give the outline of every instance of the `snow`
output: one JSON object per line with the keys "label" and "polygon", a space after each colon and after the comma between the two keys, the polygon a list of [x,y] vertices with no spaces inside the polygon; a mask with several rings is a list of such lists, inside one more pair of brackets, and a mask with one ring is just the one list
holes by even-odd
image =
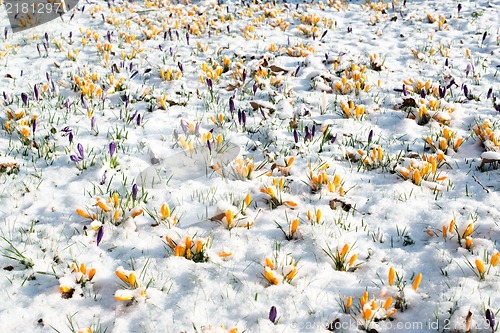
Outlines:
{"label": "snow", "polygon": [[[0,306],[0,321],[5,332],[102,332],[253,332],[324,332],[333,325],[347,332],[370,331],[387,332],[453,330],[457,332],[491,330],[484,317],[487,308],[497,315],[500,308],[498,256],[500,205],[499,189],[500,133],[498,63],[500,47],[497,3],[484,0],[460,2],[449,0],[376,2],[331,0],[314,3],[267,3],[199,1],[182,3],[165,1],[109,2],[80,2],[75,10],[47,24],[14,34],[8,27],[0,40],[0,78],[2,85],[0,120],[0,288],[5,296]],[[275,323],[268,318],[272,305],[278,310]],[[388,275],[392,266],[396,273],[395,283],[389,283]],[[477,260],[483,261],[485,272],[478,270]],[[3,26],[10,24],[4,13]]]}

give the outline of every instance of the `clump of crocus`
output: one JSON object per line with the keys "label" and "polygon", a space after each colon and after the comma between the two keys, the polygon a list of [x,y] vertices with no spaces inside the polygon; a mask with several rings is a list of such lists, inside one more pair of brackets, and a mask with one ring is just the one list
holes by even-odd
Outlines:
{"label": "clump of crocus", "polygon": [[[363,295],[359,298],[359,316],[361,317],[363,329],[369,331],[371,326],[373,322],[378,322],[384,320],[391,320],[392,316],[397,312],[396,308],[393,305],[393,296],[388,296],[382,291],[381,296],[378,300],[375,296],[370,300],[368,291],[364,291]],[[349,313],[352,306],[352,297],[348,297],[345,303],[344,308],[347,313]]]}
{"label": "clump of crocus", "polygon": [[278,260],[277,254],[273,259],[266,257],[263,264],[264,266],[264,271],[263,275],[267,282],[273,285],[277,285],[281,283],[290,283],[296,277],[297,271],[297,263],[292,257],[288,256],[283,260]]}
{"label": "clump of crocus", "polygon": [[497,138],[499,134],[493,129],[489,120],[485,120],[482,124],[477,124],[473,129],[474,132],[479,138],[486,150],[489,151],[500,152],[500,142]]}
{"label": "clump of crocus", "polygon": [[77,288],[84,288],[87,284],[91,282],[96,272],[95,268],[88,269],[84,263],[78,266],[78,265],[74,263],[71,265],[72,271],[59,278],[59,288],[63,298],[71,298]]}
{"label": "clump of crocus", "polygon": [[79,170],[83,170],[87,168],[87,162],[85,158],[85,152],[82,144],[78,142],[77,147],[77,154],[74,154],[70,155],[70,160],[74,162]]}
{"label": "clump of crocus", "polygon": [[[402,104],[408,112],[408,118],[416,120],[419,125],[425,125],[432,119],[444,125],[450,124],[451,118],[451,113],[455,110],[455,106],[452,104],[447,102],[443,99],[438,99],[433,97],[425,98],[419,98],[417,101],[413,100],[410,102],[406,102]],[[405,106],[405,103],[409,104]]]}
{"label": "clump of crocus", "polygon": [[456,137],[456,132],[452,130],[447,126],[443,126],[441,132],[433,136],[427,136],[426,141],[432,149],[438,153],[442,152],[446,154],[452,150],[457,152],[459,148],[463,143],[465,139]]}
{"label": "clump of crocus", "polygon": [[299,205],[291,200],[287,200],[288,195],[285,193],[286,189],[285,184],[285,178],[281,177],[282,178],[274,178],[272,181],[272,186],[265,186],[259,190],[266,196],[265,200],[266,199],[272,209],[285,204],[286,207],[294,209]]}
{"label": "clump of crocus", "polygon": [[168,245],[173,252],[174,256],[180,257],[197,262],[207,262],[208,260],[207,250],[210,244],[210,238],[193,238],[189,235],[185,236],[182,236],[172,230],[166,237],[166,241]]}
{"label": "clump of crocus", "polygon": [[336,174],[332,177],[327,175],[325,170],[329,168],[329,163],[321,163],[318,167],[311,168],[311,163],[308,164],[309,170],[309,174],[308,176],[309,180],[309,184],[312,193],[316,193],[322,190],[325,186],[331,194],[337,192],[342,196],[344,195],[343,182],[341,179],[340,175]]}
{"label": "clump of crocus", "polygon": [[180,70],[174,69],[169,67],[169,68],[164,69],[160,69],[160,78],[167,81],[178,80],[182,77],[182,73]]}
{"label": "clump of crocus", "polygon": [[306,57],[315,52],[314,46],[310,45],[305,45],[305,47],[302,43],[300,44],[295,46],[287,47],[286,52],[289,56],[294,57]]}
{"label": "clump of crocus", "polygon": [[366,92],[370,89],[370,85],[366,83],[366,66],[351,64],[350,68],[345,69],[341,74],[341,80],[337,81],[333,84],[334,91],[338,94],[347,95],[353,93],[358,96],[360,92]]}
{"label": "clump of crocus", "polygon": [[489,273],[492,268],[497,266],[500,260],[500,252],[496,251],[491,255],[491,256],[488,263],[488,261],[484,262],[483,260],[479,258],[474,261],[474,265],[468,260],[467,259],[467,263],[469,267],[480,280],[484,280]]}
{"label": "clump of crocus", "polygon": [[327,249],[323,248],[323,252],[332,260],[335,270],[340,271],[347,271],[352,272],[356,270],[360,265],[360,263],[357,263],[357,254],[350,255],[352,248],[353,247],[346,243],[342,247],[338,246],[334,252],[327,243],[326,248]]}
{"label": "clump of crocus", "polygon": [[438,172],[438,166],[444,162],[444,154],[440,151],[436,156],[432,155],[428,156],[423,154],[421,161],[414,158],[409,159],[406,166],[398,169],[399,174],[406,180],[409,180],[416,185],[424,185],[430,188],[440,190],[444,189],[439,183],[446,180],[447,176],[441,176]]}
{"label": "clump of crocus", "polygon": [[247,194],[245,198],[239,205],[239,208],[224,201],[218,202],[216,214],[210,220],[217,221],[227,229],[230,230],[236,227],[240,227],[249,228],[255,223],[249,220],[248,213],[248,208],[251,203],[252,199],[250,194]]}
{"label": "clump of crocus", "polygon": [[121,289],[117,290],[114,295],[115,299],[121,301],[125,301],[142,300],[146,298],[146,293],[145,288],[142,288],[137,280],[136,273],[133,271],[126,270],[121,266],[116,269],[115,273],[120,279],[124,284]]}
{"label": "clump of crocus", "polygon": [[322,223],[322,212],[320,208],[314,210],[314,213],[310,210],[307,211],[307,217],[308,221],[312,224],[317,224]]}
{"label": "clump of crocus", "polygon": [[275,162],[271,167],[271,172],[267,174],[269,175],[267,176],[271,176],[275,169],[276,170],[284,177],[289,176],[291,167],[294,161],[294,157],[290,157],[290,158],[280,161]]}
{"label": "clump of crocus", "polygon": [[[103,228],[106,222],[115,225],[122,225],[127,228],[135,231],[136,227],[133,219],[142,214],[143,214],[143,208],[137,205],[134,205],[135,200],[121,200],[118,193],[116,191],[112,196],[106,199],[97,196],[96,201],[95,210],[77,208],[76,213],[80,216],[90,221],[90,229],[95,231],[97,236],[97,244],[99,244],[103,234]],[[132,206],[128,206],[131,202]]]}
{"label": "clump of crocus", "polygon": [[201,328],[201,332],[204,333],[237,333],[239,332],[237,327],[230,328],[226,328],[224,325],[217,327],[211,326],[213,325],[207,325],[209,326],[204,326]]}
{"label": "clump of crocus", "polygon": [[370,170],[386,166],[388,162],[386,157],[381,146],[377,146],[375,147],[371,147],[366,150],[358,149],[357,152],[360,157],[359,158],[361,164],[365,169]]}
{"label": "clump of crocus", "polygon": [[[391,266],[389,270],[387,278],[387,282],[389,286],[384,292],[384,293],[388,291],[391,292],[395,287],[397,290],[397,295],[395,295],[395,306],[394,304],[395,309],[399,309],[403,312],[407,307],[407,301],[405,297],[405,292],[404,290],[407,284],[407,282],[402,274],[401,275]],[[412,283],[412,288],[415,292],[418,289],[422,279],[422,274],[420,273],[415,276],[415,277]]]}
{"label": "clump of crocus", "polygon": [[340,102],[341,111],[342,115],[346,118],[354,118],[360,120],[362,119],[365,114],[365,106],[363,105],[357,105],[351,100],[346,103],[343,101]]}

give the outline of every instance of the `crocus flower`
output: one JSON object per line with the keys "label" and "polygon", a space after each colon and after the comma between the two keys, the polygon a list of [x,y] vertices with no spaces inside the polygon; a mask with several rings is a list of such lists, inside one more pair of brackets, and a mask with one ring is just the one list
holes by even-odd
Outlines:
{"label": "crocus flower", "polygon": [[231,114],[233,114],[235,105],[234,104],[234,96],[233,96],[229,98],[229,110]]}
{"label": "crocus flower", "polygon": [[459,3],[457,7],[458,14],[460,14],[461,8],[462,10],[462,5]]}
{"label": "crocus flower", "polygon": [[104,234],[104,229],[102,225],[98,230],[96,242],[97,246],[99,245],[101,241]]}
{"label": "crocus flower", "polygon": [[77,145],[77,149],[79,154],[80,160],[83,160],[85,156],[84,155],[84,151],[83,147],[81,143],[78,143]]}
{"label": "crocus flower", "polygon": [[110,157],[114,157],[113,156],[116,150],[116,144],[114,141],[109,144],[109,149]]}
{"label": "crocus flower", "polygon": [[468,63],[465,71],[466,75],[467,77],[472,68],[470,62],[469,65]]}
{"label": "crocus flower", "polygon": [[393,267],[391,267],[389,271],[388,278],[388,282],[391,287],[394,283],[395,275],[395,271]]}
{"label": "crocus flower", "polygon": [[132,197],[133,201],[136,201],[138,192],[138,188],[137,184],[134,184],[132,187]]}
{"label": "crocus flower", "polygon": [[487,93],[487,94],[486,98],[489,99],[491,97],[493,89],[493,87],[490,87]]}
{"label": "crocus flower", "polygon": [[415,291],[417,290],[420,284],[422,278],[422,274],[420,273],[419,273],[414,280],[412,287]]}
{"label": "crocus flower", "polygon": [[487,323],[488,323],[492,331],[493,332],[494,332],[495,324],[495,317],[493,311],[491,309],[487,309],[485,314],[486,316]]}
{"label": "crocus flower", "polygon": [[29,105],[28,104],[28,96],[27,94],[23,92],[21,95],[21,98],[25,106]]}
{"label": "crocus flower", "polygon": [[373,130],[370,130],[368,137],[368,145],[370,145],[372,141],[373,135]]}
{"label": "crocus flower", "polygon": [[269,319],[272,323],[276,323],[277,315],[277,310],[275,306],[272,306],[269,313]]}

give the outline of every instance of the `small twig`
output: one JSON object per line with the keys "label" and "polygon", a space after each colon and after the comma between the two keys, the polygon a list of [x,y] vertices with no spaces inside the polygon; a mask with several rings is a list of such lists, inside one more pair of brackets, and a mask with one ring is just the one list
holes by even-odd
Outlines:
{"label": "small twig", "polygon": [[490,193],[489,189],[486,188],[478,179],[474,174],[472,177],[487,193]]}

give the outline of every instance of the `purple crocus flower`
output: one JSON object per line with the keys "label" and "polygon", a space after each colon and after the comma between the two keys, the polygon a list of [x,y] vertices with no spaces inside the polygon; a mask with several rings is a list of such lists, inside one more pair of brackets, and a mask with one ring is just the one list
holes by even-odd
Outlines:
{"label": "purple crocus flower", "polygon": [[230,32],[230,27],[231,26],[227,25],[227,29],[228,35]]}
{"label": "purple crocus flower", "polygon": [[105,171],[101,179],[100,184],[100,185],[104,185],[106,181],[107,177],[107,171]]}
{"label": "purple crocus flower", "polygon": [[96,123],[96,119],[95,116],[92,116],[91,121],[91,129],[92,129],[94,128]]}
{"label": "purple crocus flower", "polygon": [[297,143],[298,143],[298,133],[296,129],[294,129],[293,134],[294,138],[294,142]]}
{"label": "purple crocus flower", "polygon": [[102,225],[98,230],[96,243],[97,245],[98,247],[103,237],[104,233],[104,230]]}
{"label": "purple crocus flower", "polygon": [[29,105],[28,104],[28,96],[27,94],[23,92],[21,95],[21,98],[25,106]]}
{"label": "purple crocus flower", "polygon": [[449,60],[447,57],[445,61],[445,66],[448,67],[449,67]]}
{"label": "purple crocus flower", "polygon": [[403,84],[403,91],[402,91],[404,96],[407,96],[408,94],[407,89],[405,84]]}
{"label": "purple crocus flower", "polygon": [[465,71],[467,77],[469,73],[472,68],[471,64],[469,64],[471,63],[467,64],[466,70]]}
{"label": "purple crocus flower", "polygon": [[70,145],[73,141],[73,139],[74,137],[72,132],[69,132],[68,139],[69,139],[69,143]]}
{"label": "purple crocus flower", "polygon": [[138,188],[137,184],[134,184],[132,187],[132,197],[133,201],[136,201],[137,200]]}
{"label": "purple crocus flower", "polygon": [[241,110],[238,110],[238,123],[241,124],[242,122],[242,114]]}
{"label": "purple crocus flower", "polygon": [[245,82],[247,74],[246,69],[244,69],[242,75],[243,84]]}
{"label": "purple crocus flower", "polygon": [[37,125],[36,119],[34,119],[33,122],[32,126],[33,134],[35,133]]}
{"label": "purple crocus flower", "polygon": [[446,87],[443,87],[439,86],[438,91],[439,89],[439,94],[440,98],[444,98],[446,94],[446,89],[447,91]]}
{"label": "purple crocus flower", "polygon": [[487,32],[486,30],[483,34],[482,38],[482,42],[483,44],[487,36]]}
{"label": "purple crocus flower", "polygon": [[265,113],[262,107],[259,106],[259,109],[262,116],[265,121],[267,119],[265,115]]}
{"label": "purple crocus flower", "polygon": [[78,143],[77,145],[77,149],[79,154],[80,160],[84,160],[85,156],[84,153],[84,149],[81,143]]}
{"label": "purple crocus flower", "polygon": [[269,313],[269,319],[272,323],[276,323],[277,315],[277,310],[275,306],[272,306]]}
{"label": "purple crocus flower", "polygon": [[132,79],[137,75],[139,74],[139,71],[135,70],[137,71],[134,71],[130,77],[130,79]]}
{"label": "purple crocus flower", "polygon": [[178,62],[178,66],[182,74],[183,70],[183,66],[181,62]]}
{"label": "purple crocus flower", "polygon": [[209,140],[207,140],[206,144],[207,142],[207,146],[210,152],[212,151],[211,144]]}
{"label": "purple crocus flower", "polygon": [[234,96],[233,96],[229,98],[229,110],[232,115],[234,111]]}
{"label": "purple crocus flower", "polygon": [[40,57],[41,57],[41,55],[40,44],[37,44],[37,50]]}
{"label": "purple crocus flower", "polygon": [[212,90],[213,86],[213,82],[212,79],[208,78],[207,77],[206,83],[207,81],[207,85],[210,90]]}
{"label": "purple crocus flower", "polygon": [[469,98],[469,90],[466,84],[465,86],[464,84],[463,88],[464,94],[466,98]]}
{"label": "purple crocus flower", "polygon": [[140,126],[141,124],[141,116],[139,113],[137,116],[136,122],[137,126]]}
{"label": "purple crocus flower", "polygon": [[109,145],[109,151],[110,157],[113,157],[114,153],[115,155],[116,148],[116,144],[113,140]]}
{"label": "purple crocus flower", "polygon": [[334,134],[336,135],[332,137],[331,140],[331,144],[334,144],[337,138],[337,134]]}
{"label": "purple crocus flower", "polygon": [[188,129],[188,128],[187,124],[185,120],[181,120],[180,124],[182,129],[185,134],[187,133]]}
{"label": "purple crocus flower", "polygon": [[37,101],[38,101],[39,97],[39,92],[38,87],[35,83],[34,88],[34,96]]}
{"label": "purple crocus flower", "polygon": [[187,45],[189,45],[189,34],[190,33],[186,32],[186,37]]}
{"label": "purple crocus flower", "polygon": [[424,89],[422,89],[420,93],[421,98],[425,98],[426,97],[426,93]]}
{"label": "purple crocus flower", "polygon": [[253,94],[255,95],[258,88],[257,84],[254,84],[253,87]]}
{"label": "purple crocus flower", "polygon": [[491,309],[487,309],[485,314],[487,323],[488,323],[492,331],[493,332],[494,332],[495,324],[495,317],[493,311]]}
{"label": "purple crocus flower", "polygon": [[457,7],[458,13],[459,15],[462,8],[462,5],[459,3]]}
{"label": "purple crocus flower", "polygon": [[243,126],[246,126],[246,111],[242,111],[242,118],[241,116],[242,120]]}
{"label": "purple crocus flower", "polygon": [[70,154],[70,160],[76,163],[78,163],[80,161],[78,157],[76,155],[72,154],[71,156]]}
{"label": "purple crocus flower", "polygon": [[370,130],[368,137],[368,145],[371,144],[373,137],[373,130]]}
{"label": "purple crocus flower", "polygon": [[487,93],[487,94],[486,98],[489,99],[491,97],[493,89],[493,87],[490,87]]}

